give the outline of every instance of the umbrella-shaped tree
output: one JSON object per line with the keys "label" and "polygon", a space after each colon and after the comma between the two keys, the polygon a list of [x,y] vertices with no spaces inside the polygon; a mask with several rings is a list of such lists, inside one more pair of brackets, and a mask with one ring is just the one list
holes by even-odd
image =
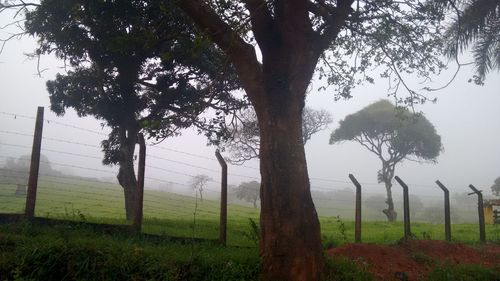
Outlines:
{"label": "umbrella-shaped tree", "polygon": [[406,159],[411,159],[419,161],[435,161],[442,149],[441,140],[434,127],[422,114],[413,113],[406,109],[396,107],[387,100],[380,100],[347,117],[340,122],[340,126],[331,134],[330,144],[346,141],[356,141],[375,155],[382,161],[382,169],[378,171],[378,181],[385,184],[387,196],[386,200],[387,208],[383,210],[389,221],[395,221],[397,214],[394,209],[391,187],[396,165]]}

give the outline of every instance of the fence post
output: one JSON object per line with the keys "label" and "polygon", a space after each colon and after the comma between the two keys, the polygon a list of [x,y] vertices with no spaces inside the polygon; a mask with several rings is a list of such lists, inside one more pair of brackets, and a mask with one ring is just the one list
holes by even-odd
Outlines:
{"label": "fence post", "polygon": [[407,239],[411,237],[410,221],[409,200],[409,196],[408,187],[398,176],[395,176],[396,181],[402,186],[403,190],[404,213],[404,233],[405,239]]}
{"label": "fence post", "polygon": [[221,155],[218,148],[215,153],[216,157],[220,164],[222,169],[221,178],[221,192],[220,215],[220,224],[219,241],[222,245],[226,246],[227,230],[227,165],[225,161]]}
{"label": "fence post", "polygon": [[471,183],[468,187],[473,190],[473,192],[468,194],[469,195],[476,194],[478,197],[478,209],[479,221],[480,237],[480,241],[483,243],[487,242],[486,241],[485,228],[484,214],[483,203],[482,191],[477,190]]}
{"label": "fence post", "polygon": [[451,240],[451,228],[450,209],[449,190],[438,180],[436,180],[436,184],[443,190],[444,194],[444,202],[445,222],[445,237],[446,241],[450,242]]}
{"label": "fence post", "polygon": [[36,200],[38,179],[39,172],[40,156],[41,145],[42,137],[44,113],[44,107],[38,107],[34,133],[33,143],[31,157],[29,177],[27,194],[26,198],[25,215],[28,219],[32,219],[34,217]]}
{"label": "fence post", "polygon": [[139,153],[138,171],[137,190],[137,196],[136,201],[137,199],[136,206],[137,208],[135,213],[134,222],[133,226],[136,232],[141,232],[143,216],[143,203],[144,191],[145,169],[146,147],[144,137],[142,133],[138,133]]}
{"label": "fence post", "polygon": [[348,174],[350,179],[356,187],[356,195],[355,216],[355,242],[357,243],[361,243],[361,186],[355,177],[352,174]]}

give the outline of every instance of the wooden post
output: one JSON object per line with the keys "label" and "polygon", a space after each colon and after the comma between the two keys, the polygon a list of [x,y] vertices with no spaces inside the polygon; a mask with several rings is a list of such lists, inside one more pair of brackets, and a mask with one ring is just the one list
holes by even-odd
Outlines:
{"label": "wooden post", "polygon": [[348,175],[350,179],[356,187],[356,195],[355,216],[355,242],[357,243],[361,243],[361,186],[355,177],[351,174]]}
{"label": "wooden post", "polygon": [[443,190],[444,194],[444,202],[445,222],[445,237],[446,241],[450,242],[451,240],[451,228],[450,209],[449,190],[438,180],[436,180],[436,184]]}
{"label": "wooden post", "polygon": [[411,238],[410,219],[409,199],[409,195],[408,186],[397,176],[395,176],[396,181],[402,186],[403,190],[404,211],[404,235],[405,239],[407,239]]}
{"label": "wooden post", "polygon": [[138,133],[139,151],[138,175],[137,186],[137,201],[136,208],[137,206],[136,213],[134,219],[134,228],[138,233],[141,232],[143,216],[143,204],[144,190],[145,170],[146,148],[144,137],[142,133]]}
{"label": "wooden post", "polygon": [[221,191],[220,214],[220,222],[219,241],[222,245],[226,246],[227,232],[227,165],[225,161],[221,155],[218,148],[215,153],[216,157],[220,164],[222,169],[221,178]]}
{"label": "wooden post", "polygon": [[28,219],[32,219],[34,217],[36,200],[38,179],[40,159],[40,155],[42,136],[43,127],[44,107],[38,107],[37,112],[32,150],[31,157],[29,178],[28,183],[28,187],[26,199],[25,215]]}
{"label": "wooden post", "polygon": [[477,190],[471,183],[469,186],[473,191],[472,193],[469,193],[469,195],[476,194],[478,197],[478,210],[479,220],[480,240],[483,244],[484,243],[486,242],[485,227],[484,215],[483,202],[482,191]]}

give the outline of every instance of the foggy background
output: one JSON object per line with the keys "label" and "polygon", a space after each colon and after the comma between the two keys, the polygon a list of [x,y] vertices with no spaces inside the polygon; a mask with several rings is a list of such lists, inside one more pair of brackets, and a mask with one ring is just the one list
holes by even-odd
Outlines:
{"label": "foggy background", "polygon": [[[436,164],[422,164],[406,161],[396,166],[396,174],[409,184],[411,194],[418,195],[426,206],[435,201],[442,201],[442,191],[433,183],[438,179],[449,188],[451,194],[469,192],[468,185],[473,184],[484,192],[485,198],[493,196],[489,187],[500,174],[500,75],[497,71],[488,75],[484,87],[466,82],[472,75],[472,67],[463,67],[453,83],[444,89],[437,92],[428,93],[428,97],[437,97],[437,103],[428,103],[414,107],[418,111],[422,111],[441,136],[444,149]],[[57,117],[50,110],[50,104],[44,83],[60,72],[64,74],[63,63],[47,56],[42,57],[39,64],[42,71],[42,77],[37,76],[37,61],[28,59],[24,54],[33,51],[36,45],[33,38],[26,37],[8,42],[0,56],[0,167],[10,157],[17,157],[31,153],[31,146],[37,106],[45,106],[45,119],[41,152],[49,158],[53,169],[76,175],[116,182],[117,167],[103,166],[101,162],[103,155],[99,146],[109,130],[92,117],[80,118],[70,109],[64,117]],[[328,144],[330,134],[344,117],[382,98],[387,98],[388,82],[380,77],[374,85],[366,84],[353,89],[353,99],[334,101],[333,86],[325,91],[317,91],[325,82],[313,80],[307,99],[307,105],[315,109],[325,109],[333,115],[334,121],[327,130],[315,134],[305,147],[312,193],[348,189],[353,191],[354,187],[347,177],[349,173],[354,174],[363,187],[363,199],[375,194],[385,194],[385,188],[377,182],[377,172],[382,165],[376,156],[357,143],[351,142],[334,145]],[[181,137],[169,138],[160,144],[147,147],[146,188],[194,194],[188,185],[193,175],[206,174],[214,180],[207,185],[216,199],[220,183],[220,167],[214,156],[215,147],[207,147],[205,137],[190,129],[184,131]],[[260,180],[258,161],[254,160],[239,166],[229,165],[228,184],[239,185],[242,181]],[[451,62],[450,67],[431,86],[438,87],[444,85],[454,73],[455,67]],[[401,201],[401,187],[395,182],[393,188],[395,201]],[[426,86],[413,79],[407,78],[417,89]],[[9,22],[9,18],[0,18],[0,25]],[[470,202],[474,204],[476,197],[470,195]]]}

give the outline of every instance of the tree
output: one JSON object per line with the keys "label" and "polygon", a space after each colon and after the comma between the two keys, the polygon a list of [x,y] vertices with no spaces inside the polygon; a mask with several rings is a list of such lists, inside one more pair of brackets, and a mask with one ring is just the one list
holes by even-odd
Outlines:
{"label": "tree", "polygon": [[476,74],[474,78],[475,83],[479,84],[483,84],[485,77],[489,71],[495,69],[500,70],[500,2],[496,0],[461,0],[455,1],[443,0],[439,0],[442,4],[455,13],[455,17],[445,32],[446,46],[445,52],[451,58],[455,58],[464,51],[472,49]]}
{"label": "tree", "polygon": [[[68,64],[69,69],[66,74],[58,74],[55,80],[47,82],[52,111],[62,116],[68,108],[74,108],[79,116],[94,116],[112,129],[108,139],[102,142],[104,164],[120,166],[117,178],[124,191],[126,219],[134,219],[137,201],[137,185],[133,160],[138,133],[143,131],[157,140],[177,135],[180,129],[195,126],[207,133],[219,137],[223,133],[219,129],[224,123],[223,115],[232,107],[239,107],[239,101],[230,95],[229,91],[238,87],[232,68],[216,48],[196,32],[194,26],[185,20],[181,13],[173,6],[158,0],[138,1],[120,1],[44,0],[32,11],[26,13],[26,28],[28,33],[37,37],[39,45],[35,53],[42,54],[54,53]],[[208,107],[216,108],[216,117],[210,120],[199,116]]]}
{"label": "tree", "polygon": [[[242,164],[246,161],[256,158],[259,158],[260,140],[260,135],[257,117],[255,111],[251,109],[242,110],[238,117],[239,121],[239,126],[235,126],[232,135],[224,145],[228,150],[231,156],[228,161],[234,164]],[[305,107],[303,111],[302,120],[302,136],[304,145],[311,139],[312,135],[327,128],[327,127],[333,120],[331,114],[325,110],[317,110],[307,107]]]}
{"label": "tree", "polygon": [[249,182],[244,182],[239,185],[236,191],[236,195],[238,199],[240,199],[253,203],[254,208],[257,208],[257,202],[260,198],[260,183],[256,181],[253,181]]}
{"label": "tree", "polygon": [[500,177],[496,178],[498,179],[495,179],[494,183],[491,187],[492,193],[496,196],[500,196]]}
{"label": "tree", "polygon": [[191,179],[190,187],[191,186],[193,190],[194,190],[200,194],[200,201],[203,201],[203,195],[202,193],[207,183],[208,182],[212,180],[209,176],[201,174],[199,174],[195,176]]}
{"label": "tree", "polygon": [[[261,177],[261,236],[260,247],[264,280],[319,280],[323,273],[324,264],[319,223],[311,196],[303,143],[302,116],[307,89],[316,70],[321,78],[326,78],[329,83],[335,86],[337,97],[350,97],[351,88],[362,81],[374,82],[367,72],[376,66],[383,66],[382,75],[392,80],[391,94],[397,95],[400,88],[408,89],[408,97],[398,99],[409,103],[420,102],[424,98],[400,80],[404,75],[413,73],[421,77],[426,77],[441,70],[444,65],[440,56],[442,49],[441,35],[443,15],[442,10],[434,1],[419,1],[289,0],[265,1],[261,0],[224,1],[204,0],[182,0],[175,2],[225,53],[229,61],[234,65],[243,87],[257,115],[261,144],[259,150]],[[256,44],[261,56],[256,55]]]}
{"label": "tree", "polygon": [[[31,155],[23,155],[18,158],[7,158],[4,165],[0,170],[0,177],[4,178],[6,182],[14,183],[19,184],[27,184],[28,180],[31,161]],[[59,171],[53,169],[51,163],[46,155],[40,154],[39,174],[42,176],[60,176],[62,173]]]}
{"label": "tree", "polygon": [[333,144],[345,141],[353,141],[357,142],[374,154],[382,161],[382,169],[378,171],[378,181],[385,184],[387,196],[386,201],[387,209],[382,210],[389,221],[395,221],[397,217],[397,213],[395,212],[391,189],[396,165],[406,159],[417,160],[435,161],[442,149],[441,140],[434,127],[422,114],[415,114],[406,109],[397,108],[386,100],[380,100],[364,108],[356,113],[347,116],[344,120],[340,121],[340,126],[331,135],[329,144]]}

